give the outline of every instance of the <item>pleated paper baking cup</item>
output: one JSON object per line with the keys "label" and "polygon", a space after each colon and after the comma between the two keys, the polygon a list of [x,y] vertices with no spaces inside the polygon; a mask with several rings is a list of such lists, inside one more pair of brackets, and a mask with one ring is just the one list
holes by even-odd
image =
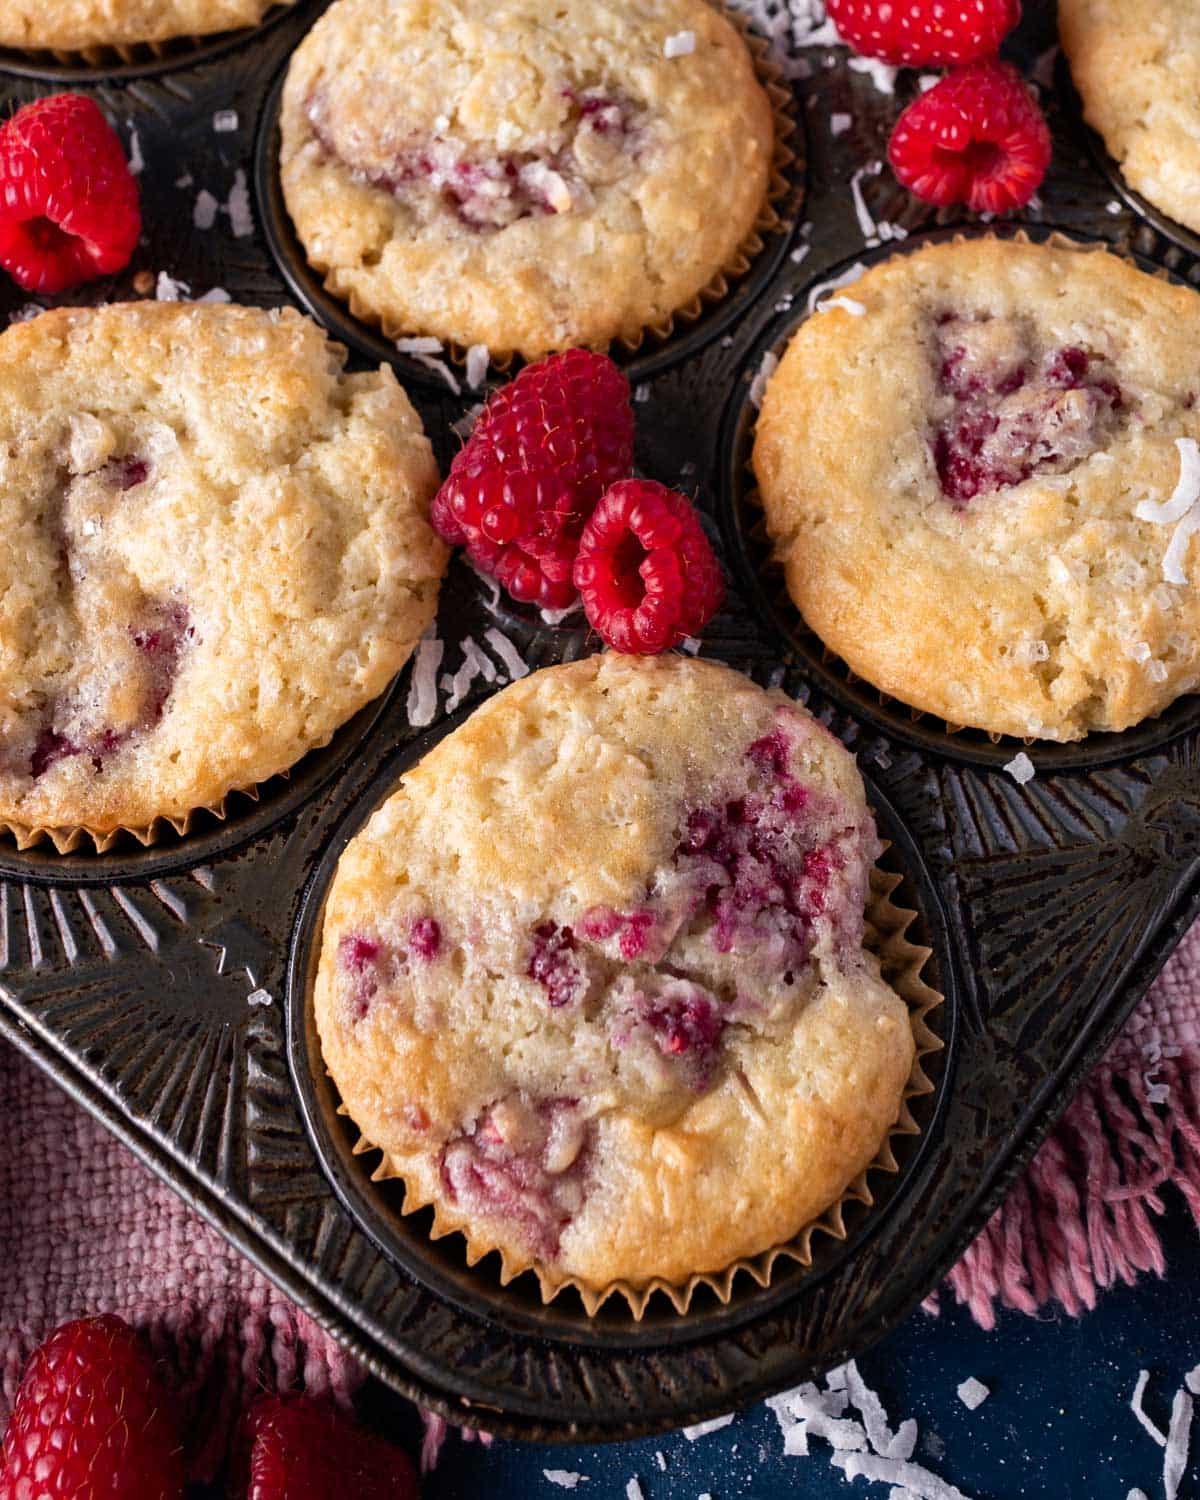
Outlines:
{"label": "pleated paper baking cup", "polygon": [[196,52],[219,46],[236,45],[293,8],[297,0],[270,0],[257,21],[243,27],[212,32],[94,44],[75,48],[53,47],[21,47],[9,44],[0,45],[0,55],[6,52],[29,66],[51,66],[91,73],[112,70],[151,68],[189,63]]}
{"label": "pleated paper baking cup", "polygon": [[[793,192],[788,175],[797,158],[791,143],[798,129],[792,113],[793,96],[777,63],[771,57],[769,43],[752,29],[745,15],[721,4],[720,8],[743,38],[759,82],[770,104],[773,122],[773,147],[764,199],[757,216],[729,259],[685,302],[629,335],[616,335],[608,344],[631,356],[641,351],[649,339],[665,344],[681,324],[691,324],[728,295],[733,285],[746,275],[766,248],[765,237],[784,227],[779,205]],[[325,291],[345,304],[356,320],[380,330],[388,340],[397,341],[423,336],[426,331],[398,322],[366,304],[352,286],[344,285],[338,269],[305,245],[300,252],[322,277]],[[490,366],[499,373],[507,373],[518,355],[512,348],[487,346]],[[451,339],[445,343],[445,353],[455,365],[466,369],[468,347]]]}
{"label": "pleated paper baking cup", "polygon": [[27,851],[49,842],[60,856],[82,851],[105,854],[121,843],[133,842],[146,849],[171,835],[182,838],[191,832],[198,817],[205,813],[222,822],[228,817],[230,800],[244,796],[255,803],[260,799],[265,782],[231,788],[218,802],[200,806],[182,815],[160,814],[145,825],[120,824],[110,829],[99,828],[84,824],[45,825],[21,823],[12,819],[0,817],[0,835],[6,835],[14,841],[18,851]]}
{"label": "pleated paper baking cup", "polygon": [[[934,1086],[925,1071],[924,1060],[944,1047],[928,1021],[931,1012],[944,1001],[942,995],[928,984],[922,974],[933,950],[913,943],[906,934],[918,913],[896,905],[892,898],[903,877],[876,868],[872,869],[864,946],[877,957],[883,977],[907,1004],[915,1049],[913,1065],[903,1091],[900,1111],[869,1164],[855,1175],[836,1200],[790,1238],[750,1257],[738,1258],[719,1271],[697,1274],[678,1284],[656,1277],[640,1287],[620,1279],[598,1289],[571,1276],[560,1276],[532,1257],[517,1257],[490,1239],[446,1215],[437,1202],[411,1190],[401,1167],[385,1154],[371,1175],[371,1181],[401,1180],[405,1188],[403,1214],[432,1209],[431,1240],[457,1234],[464,1239],[467,1264],[473,1266],[493,1252],[500,1257],[499,1280],[502,1287],[527,1271],[536,1275],[543,1304],[570,1289],[577,1293],[590,1317],[611,1297],[621,1297],[639,1321],[655,1294],[662,1294],[679,1314],[687,1311],[698,1288],[708,1288],[723,1305],[730,1301],[737,1278],[744,1275],[761,1287],[767,1285],[779,1263],[812,1264],[814,1237],[820,1234],[839,1241],[847,1237],[846,1210],[851,1202],[870,1207],[874,1201],[870,1179],[877,1174],[896,1174],[899,1169],[892,1143],[896,1137],[911,1137],[920,1133],[909,1101],[933,1093]],[[381,1149],[361,1135],[353,1150],[355,1156]],[[337,1112],[348,1115],[344,1105]]]}

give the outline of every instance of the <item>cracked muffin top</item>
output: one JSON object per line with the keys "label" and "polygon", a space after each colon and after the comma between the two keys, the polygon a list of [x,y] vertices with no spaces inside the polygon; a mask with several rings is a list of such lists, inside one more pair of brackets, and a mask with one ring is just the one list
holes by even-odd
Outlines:
{"label": "cracked muffin top", "polygon": [[1129,185],[1183,225],[1200,234],[1200,9],[1193,0],[1059,0],[1059,24],[1062,41],[1088,122],[1099,132]]}
{"label": "cracked muffin top", "polygon": [[380,692],[399,669],[434,611],[446,552],[426,520],[438,472],[418,418],[389,370],[345,375],[342,351],[300,314],[231,306],[143,303],[45,313],[0,335],[0,818],[27,827],[142,828],[159,815],[178,817],[288,768]]}
{"label": "cracked muffin top", "polygon": [[387,335],[415,334],[532,358],[572,345],[603,346],[660,322],[699,293],[734,256],[765,202],[773,144],[772,110],[739,32],[705,0],[450,0],[338,0],[314,27],[291,61],[283,99],[281,172],[286,201],[309,260],[358,315],[381,322]]}
{"label": "cracked muffin top", "polygon": [[716,1271],[788,1240],[837,1198],[872,1159],[898,1115],[914,1052],[907,1009],[862,946],[869,871],[879,847],[860,778],[848,752],[794,702],[723,667],[684,657],[633,658],[607,654],[534,673],[495,696],[412,769],[343,854],[328,900],[314,1004],[325,1060],[358,1127],[407,1185],[406,1207],[435,1204],[437,1230],[462,1230],[472,1258],[498,1247],[508,1275],[533,1265],[552,1286],[571,1279],[596,1290]]}
{"label": "cracked muffin top", "polygon": [[909,705],[990,732],[1068,741],[1096,730],[1121,730],[1161,710],[1200,681],[1200,557],[1191,538],[1200,523],[1200,297],[1101,251],[980,238],[938,245],[889,259],[800,326],[766,388],[752,458],[768,526],[793,600],[809,625],[859,676]]}
{"label": "cracked muffin top", "polygon": [[164,41],[179,37],[200,36],[256,25],[277,0],[5,0],[0,7],[0,46],[28,49],[76,50]]}

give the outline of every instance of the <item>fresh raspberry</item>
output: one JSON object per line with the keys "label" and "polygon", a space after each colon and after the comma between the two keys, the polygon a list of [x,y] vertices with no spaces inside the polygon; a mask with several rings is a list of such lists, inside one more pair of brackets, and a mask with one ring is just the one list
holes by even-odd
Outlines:
{"label": "fresh raspberry", "polygon": [[689,499],[652,481],[626,480],[611,487],[597,506],[582,535],[573,575],[589,622],[609,645],[622,652],[649,654],[660,652],[701,631],[719,607],[724,593],[722,572]]}
{"label": "fresh raspberry", "polygon": [[449,475],[434,500],[431,520],[446,541],[462,544],[478,569],[497,578],[514,598],[548,608],[565,608],[576,600],[571,574],[582,528],[606,489],[631,471],[634,427],[628,382],[616,365],[605,356],[576,348],[529,366],[490,399],[467,443],[453,461]]}
{"label": "fresh raspberry", "polygon": [[1021,0],[826,0],[826,9],[843,41],[861,54],[901,66],[944,66],[962,64],[995,55],[1005,36],[1021,21]]}
{"label": "fresh raspberry", "polygon": [[184,1468],[174,1413],[149,1356],[130,1327],[116,1316],[106,1315],[63,1324],[33,1353],[18,1389],[4,1440],[0,1495],[5,1500],[114,1500],[182,1500]]}
{"label": "fresh raspberry", "polygon": [[231,1496],[239,1500],[418,1500],[418,1486],[414,1468],[405,1453],[385,1440],[361,1428],[329,1404],[299,1394],[263,1396],[252,1404],[244,1419],[234,1453]]}
{"label": "fresh raspberry", "polygon": [[964,202],[974,212],[1002,213],[1025,205],[1040,186],[1051,158],[1051,137],[1042,112],[1014,67],[990,60],[952,71],[927,93],[911,103],[898,118],[889,146],[889,159],[899,181],[922,199],[940,206]]}
{"label": "fresh raspberry", "polygon": [[131,259],[142,228],[138,192],[117,136],[93,100],[74,94],[61,94],[34,101],[18,111],[0,131],[0,264],[26,292],[48,295],[122,269]]}

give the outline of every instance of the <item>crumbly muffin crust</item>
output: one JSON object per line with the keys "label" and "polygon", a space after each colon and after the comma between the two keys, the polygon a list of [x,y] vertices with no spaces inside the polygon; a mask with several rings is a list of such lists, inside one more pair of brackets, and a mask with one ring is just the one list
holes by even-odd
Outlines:
{"label": "crumbly muffin crust", "polygon": [[388,335],[421,334],[533,358],[570,345],[604,346],[617,337],[631,338],[687,303],[733,258],[765,202],[773,143],[773,113],[738,30],[704,0],[574,0],[569,8],[538,0],[340,0],[316,24],[292,59],[283,98],[281,172],[287,204],[309,259],[359,315],[380,321]]}
{"label": "crumbly muffin crust", "polygon": [[201,36],[256,25],[277,0],[5,0],[0,7],[0,46],[28,49],[78,50],[108,46],[125,46],[191,36]]}
{"label": "crumbly muffin crust", "polygon": [[1192,0],[1059,0],[1059,26],[1063,44],[1088,122],[1099,132],[1130,185],[1179,223],[1200,234],[1200,10]]}
{"label": "crumbly muffin crust", "polygon": [[879,845],[851,756],[800,707],[725,668],[682,657],[632,658],[608,654],[541,671],[500,692],[413,768],[344,853],[327,904],[314,1004],[326,1062],[357,1125],[406,1183],[408,1205],[435,1203],[439,1228],[463,1230],[473,1256],[500,1247],[508,1272],[534,1265],[553,1286],[569,1278],[594,1290],[662,1278],[676,1285],[787,1241],[838,1197],[874,1156],[898,1115],[914,1052],[907,1010],[861,946],[868,874]]}
{"label": "crumbly muffin crust", "polygon": [[178,817],[287,768],[384,689],[433,615],[446,552],[426,520],[438,473],[420,422],[389,369],[346,376],[342,351],[300,314],[232,306],[143,303],[45,313],[0,335],[0,784],[0,817],[24,826],[144,827],[159,814]]}
{"label": "crumbly muffin crust", "polygon": [[811,628],[861,676],[890,695],[955,723],[1013,735],[1073,741],[1092,730],[1121,730],[1161,710],[1200,681],[1200,552],[1183,540],[1181,583],[1167,556],[1180,519],[1152,520],[1137,512],[1171,498],[1200,436],[1200,301],[1194,292],[1147,275],[1109,253],[995,238],[935,245],[885,262],[846,290],[843,302],[804,321],[766,388],[752,458],[768,526],[793,599]]}

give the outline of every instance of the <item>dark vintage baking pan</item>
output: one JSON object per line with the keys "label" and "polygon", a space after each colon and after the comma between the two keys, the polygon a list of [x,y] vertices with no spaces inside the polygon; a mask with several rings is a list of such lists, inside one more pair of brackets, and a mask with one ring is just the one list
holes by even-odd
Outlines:
{"label": "dark vintage baking pan", "polygon": [[[802,699],[856,753],[920,938],[934,949],[927,977],[944,992],[934,1093],[917,1104],[921,1135],[908,1140],[871,1206],[850,1209],[845,1239],[817,1236],[812,1268],[781,1268],[765,1290],[741,1280],[727,1306],[701,1293],[685,1316],[655,1302],[640,1324],[612,1304],[592,1319],[568,1295],[543,1308],[527,1276],[501,1289],[490,1261],[468,1270],[457,1238],[429,1242],[423,1216],[401,1217],[395,1185],[372,1185],[315,1052],[308,989],[323,894],[340,849],[408,763],[512,674],[595,649],[587,632],[506,607],[461,561],[452,565],[439,610],[439,711],[427,725],[410,722],[410,668],[384,697],[294,770],[181,839],[94,856],[0,846],[0,1031],[44,1066],[386,1382],[455,1420],[526,1438],[622,1438],[712,1416],[811,1375],[882,1336],[931,1289],[982,1225],[1200,908],[1200,703],[1190,698],[1129,734],[1027,748],[1039,774],[1021,787],[1002,768],[1021,748],[916,717],[855,681],[800,625],[771,571],[746,480],[753,374],[806,311],[812,288],[845,268],[966,225],[910,199],[881,167],[893,113],[917,80],[902,74],[895,99],[848,66],[843,51],[812,50],[810,78],[797,80],[784,223],[728,298],[624,361],[637,390],[639,468],[696,495],[729,566],[729,598],[701,650]],[[141,165],[146,240],[126,273],[75,294],[85,303],[131,296],[165,271],[164,291],[198,296],[219,287],[241,302],[306,305],[350,348],[352,360],[392,358],[446,463],[458,443],[451,427],[479,396],[393,349],[323,296],[298,255],[275,182],[273,100],[282,67],[324,2],[301,0],[254,33],[99,66],[0,55],[0,96],[5,108],[65,86],[95,93]],[[1049,100],[1056,162],[1038,201],[1021,218],[1029,232],[1103,241],[1179,278],[1200,283],[1194,242],[1116,187],[1061,74]],[[1031,2],[1015,51],[1050,82],[1053,6]],[[453,691],[468,640],[494,663],[493,682],[465,670]],[[28,300],[0,277],[0,318],[22,311]],[[833,135],[831,113],[850,114],[853,128]]]}

